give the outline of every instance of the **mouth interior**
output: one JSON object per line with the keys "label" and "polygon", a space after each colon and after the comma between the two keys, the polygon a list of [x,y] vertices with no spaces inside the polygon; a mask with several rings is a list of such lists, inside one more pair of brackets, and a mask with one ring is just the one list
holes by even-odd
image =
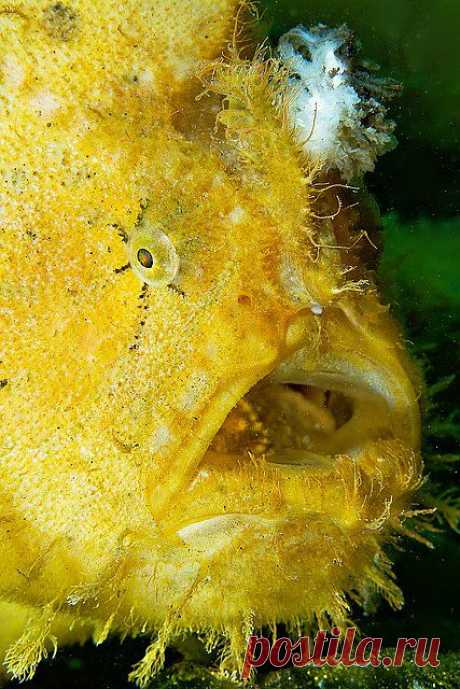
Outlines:
{"label": "mouth interior", "polygon": [[[307,384],[296,384],[261,381],[244,396],[230,412],[211,444],[210,449],[214,454],[253,458],[262,457],[271,464],[303,468],[322,467],[330,463],[335,454],[352,451],[356,444],[363,445],[363,427],[358,437],[356,423],[362,415],[363,402],[339,390]],[[373,435],[366,429],[366,439]]]}

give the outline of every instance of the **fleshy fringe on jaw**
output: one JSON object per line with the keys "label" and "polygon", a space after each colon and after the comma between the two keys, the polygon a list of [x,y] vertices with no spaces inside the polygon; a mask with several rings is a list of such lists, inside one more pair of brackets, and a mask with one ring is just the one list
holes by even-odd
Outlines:
{"label": "fleshy fringe on jaw", "polygon": [[[428,526],[423,518],[433,510],[411,509],[411,500],[421,484],[421,464],[418,455],[402,445],[389,442],[380,447],[378,443],[366,449],[362,467],[345,457],[338,463],[337,474],[348,487],[350,504],[361,505],[361,513],[356,524],[363,524],[353,532],[343,534],[341,545],[336,539],[334,546],[343,553],[343,561],[338,554],[337,561],[344,569],[341,576],[329,582],[327,603],[315,608],[308,599],[308,581],[305,582],[305,602],[300,594],[297,603],[297,612],[287,615],[274,611],[273,616],[262,619],[251,605],[239,610],[233,617],[220,625],[202,626],[191,622],[187,626],[187,610],[206,583],[209,568],[203,567],[181,601],[171,608],[171,613],[160,628],[142,660],[133,669],[129,678],[144,688],[153,674],[160,670],[163,664],[166,647],[188,632],[197,633],[203,640],[208,650],[218,650],[220,654],[219,672],[236,678],[240,676],[248,636],[264,627],[276,631],[277,624],[281,622],[294,633],[310,633],[319,627],[327,629],[334,625],[344,628],[350,624],[351,602],[363,607],[375,604],[376,597],[382,597],[396,610],[403,605],[403,595],[394,580],[391,561],[384,549],[385,545],[398,542],[402,536],[416,539],[430,545],[418,532]],[[299,551],[299,558],[293,557],[292,564],[297,562],[310,572],[322,571],[320,562],[306,564]],[[330,542],[325,521],[323,530],[318,522],[315,532],[319,539],[324,538],[324,548],[330,550]],[[370,477],[366,470],[379,458],[387,457],[377,468],[375,475]],[[250,469],[264,472],[263,461]],[[290,536],[285,528],[284,540]],[[338,538],[341,529],[333,531]],[[248,467],[241,467],[242,472],[248,471]],[[264,567],[264,571],[269,577],[269,570]]]}

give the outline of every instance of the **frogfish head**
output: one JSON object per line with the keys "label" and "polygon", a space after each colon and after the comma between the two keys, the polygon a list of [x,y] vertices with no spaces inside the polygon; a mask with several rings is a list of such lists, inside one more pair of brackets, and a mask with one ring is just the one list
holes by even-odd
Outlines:
{"label": "frogfish head", "polygon": [[[344,184],[339,173],[304,151],[289,119],[292,79],[289,64],[259,54],[248,62],[233,53],[206,76],[206,92],[178,110],[154,97],[150,81],[121,78],[115,52],[110,63],[112,85],[92,108],[86,101],[93,79],[101,79],[94,56],[85,58],[89,75],[79,72],[77,95],[69,95],[66,61],[54,65],[44,94],[16,84],[16,121],[4,122],[5,202],[2,209],[0,285],[1,343],[0,517],[2,566],[0,596],[5,603],[48,612],[48,621],[68,615],[83,622],[100,639],[109,633],[159,632],[159,646],[186,629],[227,636],[235,663],[246,634],[254,627],[278,622],[346,620],[351,599],[362,603],[376,590],[397,606],[402,600],[382,546],[405,532],[404,521],[420,479],[418,377],[406,354],[397,326],[381,301],[364,254],[370,248],[364,194]],[[17,674],[26,673],[19,646],[12,644],[8,668]],[[36,34],[31,49],[46,52],[46,37]],[[22,137],[33,132],[35,146],[24,146]],[[74,41],[66,50],[88,50]],[[29,30],[19,17],[20,33]]]}

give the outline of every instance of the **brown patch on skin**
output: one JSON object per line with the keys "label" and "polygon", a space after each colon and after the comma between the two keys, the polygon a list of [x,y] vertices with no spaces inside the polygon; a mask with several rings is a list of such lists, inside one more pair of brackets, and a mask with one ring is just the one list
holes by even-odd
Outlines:
{"label": "brown patch on skin", "polygon": [[128,263],[120,267],[114,269],[114,273],[119,274],[124,272],[130,268],[130,264]]}
{"label": "brown patch on skin", "polygon": [[71,39],[76,29],[77,15],[75,11],[69,6],[60,2],[49,5],[44,11],[44,23],[47,33],[53,38],[58,40],[67,41]]}

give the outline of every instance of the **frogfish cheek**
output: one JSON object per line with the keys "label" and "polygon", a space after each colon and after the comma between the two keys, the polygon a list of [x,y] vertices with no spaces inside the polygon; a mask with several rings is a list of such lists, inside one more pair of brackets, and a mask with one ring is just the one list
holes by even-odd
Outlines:
{"label": "frogfish cheek", "polygon": [[[277,320],[248,311],[242,317],[238,311],[233,318],[224,319],[203,317],[205,322],[191,354],[176,363],[180,375],[172,376],[167,403],[159,397],[154,397],[152,415],[162,421],[152,424],[148,442],[152,457],[145,469],[145,488],[148,506],[154,520],[159,523],[167,522],[171,509],[175,514],[182,494],[192,482],[209,447],[230,412],[253,386],[272,372],[283,358],[296,346],[300,346],[305,330],[299,321],[293,322]],[[245,304],[237,307],[239,311],[248,308]]]}

